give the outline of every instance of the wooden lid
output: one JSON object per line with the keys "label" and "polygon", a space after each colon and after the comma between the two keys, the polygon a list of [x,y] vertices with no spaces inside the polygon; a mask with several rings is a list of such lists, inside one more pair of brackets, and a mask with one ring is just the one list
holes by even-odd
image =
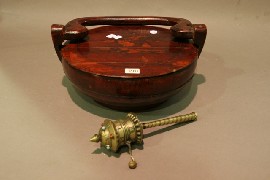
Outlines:
{"label": "wooden lid", "polygon": [[85,41],[81,42],[68,43],[61,51],[64,60],[68,62],[72,67],[85,72],[98,75],[112,77],[130,78],[149,77],[158,76],[182,70],[197,60],[198,54],[198,50],[192,43],[186,42],[180,42],[173,37],[170,30],[155,26],[103,26],[88,30],[88,35]]}

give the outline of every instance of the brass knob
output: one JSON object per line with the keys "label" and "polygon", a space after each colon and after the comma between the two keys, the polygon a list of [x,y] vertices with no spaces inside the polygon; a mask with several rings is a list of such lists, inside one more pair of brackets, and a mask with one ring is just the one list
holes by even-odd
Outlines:
{"label": "brass knob", "polygon": [[130,170],[131,169],[135,169],[137,166],[137,162],[133,159],[135,158],[132,158],[128,165],[129,165]]}

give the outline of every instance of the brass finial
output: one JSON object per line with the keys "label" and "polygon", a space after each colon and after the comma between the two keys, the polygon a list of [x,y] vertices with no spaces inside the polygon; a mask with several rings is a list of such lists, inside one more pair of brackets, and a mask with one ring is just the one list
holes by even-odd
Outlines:
{"label": "brass finial", "polygon": [[100,140],[99,136],[100,135],[96,134],[91,138],[90,137],[90,141],[93,142],[99,142]]}
{"label": "brass finial", "polygon": [[115,120],[115,121],[107,119],[102,124],[98,134],[96,134],[89,140],[92,142],[100,142],[102,146],[111,151],[116,152],[121,146],[126,145],[129,147],[129,153],[131,157],[131,161],[129,163],[129,167],[134,170],[137,166],[137,163],[132,155],[131,147],[131,143],[137,143],[141,144],[143,141],[143,129],[144,129],[171,124],[188,122],[197,120],[197,113],[193,112],[185,115],[181,115],[169,118],[142,123],[139,120],[135,114],[129,113],[125,119]]}

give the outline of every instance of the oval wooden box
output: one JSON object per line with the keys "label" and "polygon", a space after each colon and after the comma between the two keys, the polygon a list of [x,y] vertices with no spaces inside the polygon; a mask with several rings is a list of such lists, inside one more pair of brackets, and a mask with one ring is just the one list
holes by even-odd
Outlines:
{"label": "oval wooden box", "polygon": [[[180,18],[158,17],[88,17],[75,19],[71,21],[65,26],[57,24],[53,24],[51,28],[52,38],[56,52],[61,62],[66,75],[78,90],[91,97],[98,102],[113,109],[128,110],[135,110],[149,108],[166,100],[171,96],[177,93],[193,76],[196,66],[197,60],[202,50],[206,36],[206,26],[203,24],[192,24],[188,20]],[[87,28],[84,26],[95,26],[100,25],[97,27]],[[163,26],[171,26],[169,30]]]}

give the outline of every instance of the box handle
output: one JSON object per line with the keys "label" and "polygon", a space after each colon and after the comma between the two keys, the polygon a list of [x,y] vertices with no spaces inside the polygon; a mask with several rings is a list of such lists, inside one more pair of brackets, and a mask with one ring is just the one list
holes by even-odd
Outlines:
{"label": "box handle", "polygon": [[79,40],[85,38],[88,34],[88,29],[84,26],[107,25],[158,25],[171,26],[170,30],[171,30],[172,34],[175,38],[182,39],[193,39],[194,44],[198,49],[200,54],[204,45],[205,40],[207,31],[206,25],[202,24],[192,24],[189,20],[181,18],[164,17],[146,16],[107,16],[103,17],[90,17],[78,18],[73,20],[69,22],[64,26],[59,24],[52,24],[51,29],[52,38],[56,52],[61,61],[61,55],[60,51],[63,46],[62,43],[66,40]]}

